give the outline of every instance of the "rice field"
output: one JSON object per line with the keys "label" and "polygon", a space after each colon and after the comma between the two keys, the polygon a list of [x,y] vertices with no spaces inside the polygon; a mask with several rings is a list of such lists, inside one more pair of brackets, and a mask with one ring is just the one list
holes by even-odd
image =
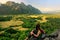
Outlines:
{"label": "rice field", "polygon": [[[2,18],[0,18],[0,35],[3,35],[3,36],[0,36],[1,37],[0,40],[2,40],[2,39],[5,40],[5,39],[8,40],[9,39],[9,40],[15,40],[15,39],[17,40],[18,39],[18,40],[24,40],[27,36],[30,31],[35,28],[36,23],[40,23],[42,29],[44,29],[47,34],[49,34],[55,31],[55,30],[60,29],[59,25],[60,26],[60,14],[39,14],[39,15],[38,14],[31,14],[30,16],[29,14],[20,14],[20,15],[0,15],[0,17],[2,17]],[[11,17],[11,19],[9,19],[9,16]],[[15,36],[19,36],[15,38]],[[6,34],[8,34],[7,36]],[[10,35],[10,37],[8,37]],[[5,20],[5,19],[7,19]],[[16,35],[14,36],[14,35]],[[7,38],[9,38],[7,39]],[[8,18],[7,18],[8,17]],[[12,33],[12,34],[11,34]],[[4,37],[4,38],[3,38]],[[7,37],[7,38],[6,38]]]}

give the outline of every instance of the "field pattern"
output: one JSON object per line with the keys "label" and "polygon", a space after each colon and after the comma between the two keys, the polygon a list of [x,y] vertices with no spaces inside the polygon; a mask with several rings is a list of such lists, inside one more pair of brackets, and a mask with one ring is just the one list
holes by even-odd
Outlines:
{"label": "field pattern", "polygon": [[40,15],[36,14],[31,14],[33,15],[26,14],[23,14],[19,15],[4,15],[0,16],[0,40],[24,40],[32,29],[34,29],[36,24],[39,23],[40,23],[42,29],[44,29],[47,34],[50,34],[54,32],[59,29],[60,29],[60,14],[38,14]]}

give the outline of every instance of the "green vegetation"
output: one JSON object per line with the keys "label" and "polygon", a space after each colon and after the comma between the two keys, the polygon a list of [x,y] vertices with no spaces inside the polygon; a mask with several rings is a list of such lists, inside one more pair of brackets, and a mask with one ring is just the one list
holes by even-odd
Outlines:
{"label": "green vegetation", "polygon": [[12,20],[12,16],[7,16],[9,17],[0,17],[0,22],[3,21],[8,21]]}
{"label": "green vegetation", "polygon": [[37,14],[35,13],[40,14],[42,12],[30,5],[25,5],[22,1],[21,4],[10,1],[7,2],[5,3],[7,4],[1,4],[0,9],[0,15],[7,15],[11,14],[9,15],[14,14],[12,15],[17,14],[15,15],[20,14]]}
{"label": "green vegetation", "polygon": [[[21,21],[25,22],[21,25],[15,25],[17,26],[13,25],[11,26],[10,24],[9,27],[5,28],[4,28],[0,26],[0,40],[24,40],[31,30],[34,29],[36,24],[37,20],[42,20],[43,17],[47,15],[39,16],[40,15],[35,15],[39,17],[36,17],[33,15],[31,15],[35,17],[32,17],[29,15],[26,16],[25,14],[24,16],[22,15],[15,16],[11,15],[13,16],[11,20],[13,20],[12,23],[15,19],[15,21]],[[53,33],[56,29],[60,29],[60,18],[56,18],[48,17],[49,15],[46,17],[46,21],[47,19],[48,21],[40,23],[42,29],[44,29],[47,34],[49,34]],[[20,30],[19,31],[19,28],[17,29],[13,29],[15,28],[17,28],[15,27],[28,28],[28,30],[22,30],[24,29]],[[6,23],[8,20],[9,19],[6,19]],[[7,18],[11,18],[7,16],[6,18]],[[0,22],[1,23],[4,22],[3,20],[2,22]],[[5,19],[5,18],[1,17],[4,19]],[[28,18],[28,16],[29,16],[29,17]],[[17,18],[14,18],[15,17]],[[8,24],[9,24],[9,23],[8,22]],[[19,23],[18,22],[18,24],[19,24]],[[0,24],[0,25],[1,25],[2,24]],[[21,26],[22,26],[23,27],[21,27]]]}

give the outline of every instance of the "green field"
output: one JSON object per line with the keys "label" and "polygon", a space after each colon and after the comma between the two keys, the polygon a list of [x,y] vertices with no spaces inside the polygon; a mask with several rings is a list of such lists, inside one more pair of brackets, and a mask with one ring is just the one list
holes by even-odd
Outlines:
{"label": "green field", "polygon": [[43,28],[47,34],[50,34],[54,32],[55,30],[60,29],[60,14],[30,14],[32,15],[28,14],[22,14],[18,15],[0,15],[0,40],[24,40],[32,29],[34,29],[36,24],[39,22],[41,26],[42,30]]}

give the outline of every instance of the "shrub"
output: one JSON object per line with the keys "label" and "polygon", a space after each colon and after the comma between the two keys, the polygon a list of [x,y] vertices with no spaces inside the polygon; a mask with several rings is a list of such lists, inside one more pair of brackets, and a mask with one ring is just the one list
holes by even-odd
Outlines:
{"label": "shrub", "polygon": [[12,16],[7,16],[9,17],[0,17],[0,21],[10,21],[12,18]]}

